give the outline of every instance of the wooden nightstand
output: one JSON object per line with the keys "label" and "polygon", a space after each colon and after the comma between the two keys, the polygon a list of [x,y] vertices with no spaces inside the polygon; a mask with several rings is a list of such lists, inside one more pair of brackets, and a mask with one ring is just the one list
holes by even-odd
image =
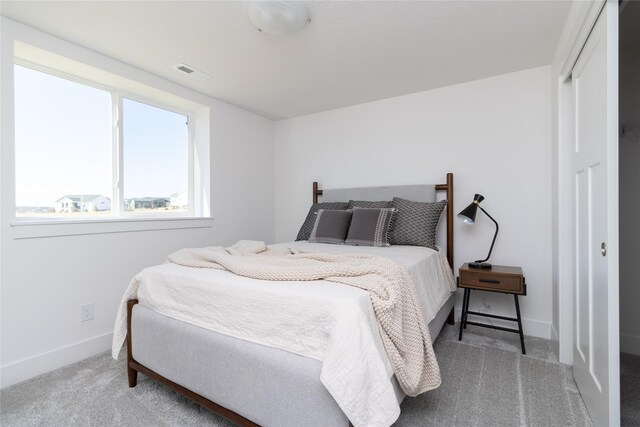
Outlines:
{"label": "wooden nightstand", "polygon": [[[461,340],[463,331],[467,325],[471,325],[517,333],[519,334],[521,344],[522,354],[526,354],[518,296],[521,295],[526,295],[526,284],[521,267],[513,267],[493,265],[491,269],[486,270],[469,268],[468,264],[464,264],[459,270],[459,276],[457,280],[457,286],[464,289],[464,294],[461,321],[460,322],[459,340]],[[516,314],[516,318],[495,315],[491,314],[469,311],[469,302],[471,290],[477,290],[506,293],[514,295]],[[481,323],[473,322],[467,320],[468,314],[516,322],[518,325],[518,329],[513,329]]]}

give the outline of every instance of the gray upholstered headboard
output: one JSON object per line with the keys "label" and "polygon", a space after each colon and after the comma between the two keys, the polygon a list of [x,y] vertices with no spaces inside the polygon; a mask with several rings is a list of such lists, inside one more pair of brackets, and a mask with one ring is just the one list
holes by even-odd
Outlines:
{"label": "gray upholstered headboard", "polygon": [[393,186],[367,187],[336,189],[324,189],[321,200],[323,202],[330,202],[354,200],[367,201],[378,201],[391,200],[396,197],[419,202],[436,202],[436,196],[435,185],[407,185],[405,186]]}
{"label": "gray upholstered headboard", "polygon": [[313,203],[318,203],[320,197],[322,202],[326,202],[356,200],[368,201],[391,200],[395,197],[399,197],[409,200],[421,202],[432,202],[436,201],[436,191],[446,191],[445,199],[448,201],[446,212],[446,236],[447,256],[450,266],[453,267],[453,248],[454,244],[453,235],[453,174],[448,172],[445,184],[425,185],[387,186],[379,187],[367,187],[320,190],[317,182],[313,182]]}

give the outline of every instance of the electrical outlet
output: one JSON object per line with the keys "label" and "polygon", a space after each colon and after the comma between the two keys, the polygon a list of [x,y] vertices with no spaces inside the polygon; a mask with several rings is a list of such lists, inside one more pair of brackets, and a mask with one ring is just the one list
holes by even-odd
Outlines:
{"label": "electrical outlet", "polygon": [[92,303],[87,303],[89,304],[82,305],[81,308],[81,322],[85,322],[88,321],[93,320],[94,316],[94,304]]}

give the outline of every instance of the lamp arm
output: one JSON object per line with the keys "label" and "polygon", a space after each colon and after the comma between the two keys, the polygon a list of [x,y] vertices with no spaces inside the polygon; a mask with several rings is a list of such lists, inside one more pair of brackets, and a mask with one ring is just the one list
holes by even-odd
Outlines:
{"label": "lamp arm", "polygon": [[484,260],[476,260],[476,263],[481,263],[485,262],[490,258],[496,239],[499,230],[499,226],[495,219],[490,215],[479,205],[478,204],[478,208],[493,221],[496,227],[496,229],[491,245],[489,252],[487,256]]}

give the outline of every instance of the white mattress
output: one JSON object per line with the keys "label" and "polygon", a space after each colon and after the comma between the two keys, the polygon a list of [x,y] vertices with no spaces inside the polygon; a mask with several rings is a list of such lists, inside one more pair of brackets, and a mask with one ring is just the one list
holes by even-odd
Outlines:
{"label": "white mattress", "polygon": [[[399,409],[390,379],[393,373],[381,340],[368,293],[361,289],[327,281],[294,281],[272,282],[242,277],[226,271],[204,268],[192,268],[169,263],[146,269],[136,276],[122,301],[136,296],[141,304],[163,315],[243,340],[287,351],[323,362],[321,381],[354,425],[389,425],[398,417]],[[430,322],[455,289],[452,274],[443,251],[436,251],[421,247],[399,246],[380,248],[294,242],[275,245],[281,247],[295,247],[308,252],[347,253],[364,253],[386,257],[399,263],[408,269],[422,305],[425,321]],[[115,333],[113,353],[116,358],[119,348]],[[122,324],[122,314],[116,324]]]}

